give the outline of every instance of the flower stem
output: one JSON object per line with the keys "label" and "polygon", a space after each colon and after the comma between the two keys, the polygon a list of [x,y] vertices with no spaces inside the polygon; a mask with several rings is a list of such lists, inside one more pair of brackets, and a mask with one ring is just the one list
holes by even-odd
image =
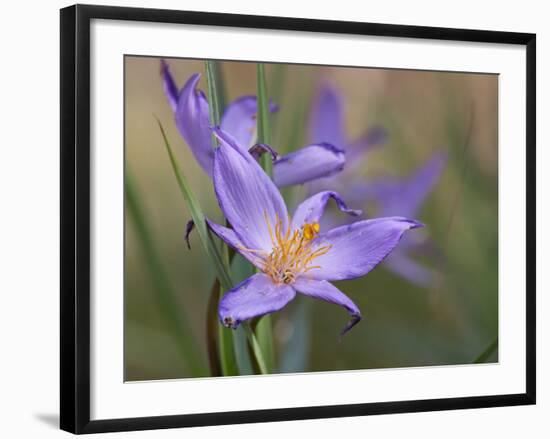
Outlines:
{"label": "flower stem", "polygon": [[[258,106],[257,125],[258,143],[271,145],[271,134],[270,115],[269,96],[267,88],[267,83],[264,64],[258,62],[257,67],[257,84]],[[260,319],[256,327],[257,342],[265,356],[264,366],[268,372],[272,370],[275,362],[274,357],[274,349],[272,327],[272,320],[270,316],[266,315]],[[273,170],[272,158],[270,154],[263,154],[261,158],[262,169],[272,178]]]}
{"label": "flower stem", "polygon": [[[257,84],[258,104],[257,127],[258,138],[257,141],[258,143],[270,145],[271,141],[270,116],[269,99],[267,88],[267,84],[264,65],[261,63],[257,63]],[[272,157],[268,154],[264,154],[261,159],[262,167],[271,178],[272,175]]]}
{"label": "flower stem", "polygon": [[[224,90],[219,63],[213,60],[205,60],[205,66],[209,103],[209,114],[210,124],[213,126],[219,126],[222,114],[225,104]],[[212,133],[212,145],[214,149],[217,145],[217,141],[214,135]]]}
{"label": "flower stem", "polygon": [[[212,60],[205,60],[205,66],[208,92],[209,102],[209,117],[211,126],[219,126],[221,118],[225,105],[225,91],[219,62]],[[210,314],[209,319],[216,319],[214,324],[217,328],[217,336],[219,353],[222,372],[224,376],[239,375],[238,364],[234,347],[234,334],[222,326],[218,321],[217,316],[217,312]],[[222,244],[221,249],[221,256],[224,267],[227,272],[231,272],[230,265],[230,257],[228,247]],[[231,288],[233,283],[224,285],[222,281],[215,293],[218,297],[216,303],[220,301],[224,292]],[[217,148],[217,139],[212,134],[212,147]]]}
{"label": "flower stem", "polygon": [[246,334],[255,356],[255,358],[259,368],[261,374],[267,374],[269,373],[264,360],[261,347],[253,331],[248,323],[243,323],[242,326]]}

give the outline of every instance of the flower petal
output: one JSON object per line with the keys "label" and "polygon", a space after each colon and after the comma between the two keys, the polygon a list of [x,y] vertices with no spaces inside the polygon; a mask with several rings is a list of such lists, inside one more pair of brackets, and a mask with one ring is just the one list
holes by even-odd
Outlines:
{"label": "flower petal", "polygon": [[330,144],[326,143],[320,143],[307,146],[281,157],[274,162],[273,170],[274,180],[278,187],[301,184],[321,178],[330,176],[340,171],[344,168],[345,160],[345,154],[341,150]]}
{"label": "flower petal", "polygon": [[314,100],[312,110],[310,115],[309,138],[313,143],[327,142],[332,144],[341,149],[345,148],[347,142],[344,129],[342,97],[338,91],[325,83],[319,87],[317,94]]}
{"label": "flower petal", "polygon": [[346,309],[346,310],[351,317],[350,321],[341,332],[341,336],[347,332],[361,320],[361,314],[359,309],[348,297],[332,284],[323,280],[315,280],[302,276],[296,280],[293,286],[298,292],[311,297],[319,299],[341,306]]}
{"label": "flower petal", "polygon": [[404,180],[386,179],[374,182],[366,187],[364,191],[366,199],[373,199],[377,201],[379,208],[378,215],[389,216],[393,215],[412,216],[416,216],[424,201],[428,195],[433,189],[439,178],[444,168],[446,160],[446,154],[442,153],[435,153],[425,165],[420,168],[408,178]]}
{"label": "flower petal", "polygon": [[280,193],[272,181],[249,153],[240,149],[222,130],[213,129],[219,141],[220,146],[215,153],[213,178],[215,190],[221,210],[242,242],[248,249],[271,251],[272,245],[270,234],[270,227],[273,232],[276,224],[280,223],[282,233],[286,232],[288,225],[288,215],[286,206]]}
{"label": "flower petal", "polygon": [[292,228],[296,229],[307,223],[319,223],[328,202],[332,198],[336,203],[338,208],[343,212],[353,216],[357,216],[361,214],[361,210],[357,210],[349,209],[339,194],[333,191],[323,191],[308,198],[298,205],[294,214],[292,221]]}
{"label": "flower petal", "polygon": [[310,270],[307,274],[316,280],[339,280],[356,278],[367,274],[387,256],[398,244],[405,231],[423,226],[418,222],[401,217],[390,217],[359,221],[333,229],[326,233],[319,235],[314,242],[319,247],[330,246],[329,251],[313,260],[313,264],[320,267]]}
{"label": "flower petal", "polygon": [[295,297],[295,291],[291,286],[284,284],[275,284],[269,277],[262,273],[258,273],[248,278],[226,293],[221,299],[218,312],[220,320],[224,326],[228,327],[235,328],[243,321],[277,311],[281,309]]}
{"label": "flower petal", "polygon": [[212,231],[229,246],[238,252],[244,257],[248,260],[254,265],[259,268],[263,266],[262,262],[263,260],[260,254],[246,251],[245,246],[234,230],[220,225],[211,221],[206,219],[207,224]]}
{"label": "flower petal", "polygon": [[176,124],[182,136],[190,148],[197,161],[206,173],[210,176],[212,175],[212,170],[214,151],[212,147],[208,108],[208,103],[203,93],[195,89],[200,78],[198,73],[191,76],[184,86],[179,96],[175,116]]}
{"label": "flower petal", "polygon": [[[255,96],[244,96],[235,100],[228,105],[222,117],[220,126],[224,131],[228,133],[244,148],[250,148],[255,142],[256,137],[257,115],[258,110],[257,99]],[[270,103],[270,112],[274,112],[278,109],[274,104]]]}
{"label": "flower petal", "polygon": [[256,132],[257,98],[254,96],[243,96],[230,103],[227,107],[221,119],[221,129],[230,134],[242,147],[247,148],[251,147],[256,136]]}
{"label": "flower petal", "polygon": [[163,85],[164,89],[166,95],[173,112],[176,112],[178,102],[179,92],[176,84],[170,72],[169,67],[166,61],[163,58],[161,61],[161,73],[163,81]]}

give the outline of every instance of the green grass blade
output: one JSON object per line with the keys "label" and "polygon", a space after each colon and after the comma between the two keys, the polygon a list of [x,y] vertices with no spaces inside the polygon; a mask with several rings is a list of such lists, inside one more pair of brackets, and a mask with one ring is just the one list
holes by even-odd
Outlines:
{"label": "green grass blade", "polygon": [[209,84],[209,95],[215,96],[218,116],[216,120],[219,123],[226,105],[226,91],[225,82],[223,76],[221,62],[212,60],[206,60],[207,82],[213,86],[211,90]]}
{"label": "green grass blade", "polygon": [[209,359],[212,376],[235,376],[239,375],[238,362],[235,355],[233,336],[233,332],[225,329],[219,322],[218,317],[218,304],[223,292],[220,286],[218,279],[216,279],[211,289],[207,312],[206,327]]}
{"label": "green grass blade", "polygon": [[216,279],[211,289],[207,307],[206,328],[206,332],[207,350],[211,376],[215,377],[219,376],[223,376],[221,361],[221,358],[218,340],[218,329],[220,325],[217,317],[217,313],[219,298],[219,293],[220,285],[218,279]]}
{"label": "green grass blade", "polygon": [[[240,327],[233,331],[234,348],[238,366],[241,375],[250,375],[254,373],[250,353],[248,349],[246,335],[243,328]],[[231,272],[234,283],[239,283],[242,281],[255,274],[255,269],[246,259],[236,252],[232,257],[231,266]]]}
{"label": "green grass blade", "polygon": [[128,213],[135,227],[141,248],[151,274],[152,280],[155,286],[155,295],[160,311],[164,316],[176,341],[183,359],[193,376],[205,376],[206,368],[200,359],[202,356],[200,350],[195,342],[196,338],[192,336],[191,328],[182,309],[177,302],[175,293],[171,285],[163,264],[141,204],[138,190],[130,172],[126,169],[125,180],[125,197]]}
{"label": "green grass blade", "polygon": [[[219,126],[225,105],[225,91],[219,62],[211,60],[206,60],[205,65],[209,102],[209,117],[211,126]],[[217,311],[215,314],[208,317],[214,319],[217,329],[219,353],[222,372],[224,376],[239,375],[238,362],[236,355],[233,331],[228,330],[218,323]],[[230,265],[230,261],[229,252],[227,246],[222,245],[221,256],[223,264],[227,269]],[[225,285],[226,288],[218,288],[218,293],[217,304],[225,291],[228,289],[228,285]],[[217,148],[217,141],[214,135],[212,135],[212,147]]]}
{"label": "green grass blade", "polygon": [[261,374],[269,374],[266,364],[264,360],[262,348],[259,344],[257,339],[249,324],[244,322],[241,326],[242,326],[247,336],[248,340],[253,352]]}
{"label": "green grass blade", "polygon": [[[222,372],[224,376],[235,376],[239,375],[239,370],[234,348],[233,331],[226,328],[222,325],[217,323],[218,331],[219,349],[220,355]],[[224,292],[224,289],[220,287],[218,291],[218,304]],[[218,316],[216,312],[216,321]]]}
{"label": "green grass blade", "polygon": [[311,303],[305,298],[300,298],[295,303],[290,314],[290,320],[293,322],[294,328],[292,337],[285,344],[280,355],[279,372],[284,373],[289,373],[306,372],[307,370],[311,339]]}
{"label": "green grass blade", "polygon": [[[257,67],[257,84],[258,104],[257,127],[257,131],[258,135],[257,142],[270,145],[271,143],[270,115],[269,106],[269,98],[267,88],[267,84],[264,65],[258,62]],[[263,154],[262,159],[262,166],[268,175],[272,176],[272,159],[270,154]]]}
{"label": "green grass blade", "polygon": [[287,69],[287,65],[281,63],[277,63],[272,65],[272,67],[269,84],[270,96],[276,104],[281,104],[284,89],[285,85]]}
{"label": "green grass blade", "polygon": [[[167,150],[178,185],[187,203],[196,228],[204,248],[214,265],[218,279],[223,290],[226,291],[232,288],[233,284],[230,274],[207,228],[204,215],[197,200],[188,184],[186,179],[180,168],[169,143],[162,125],[157,118],[158,124]],[[248,336],[249,340],[254,340],[253,350],[262,371],[266,370],[261,349],[252,333],[252,337]],[[230,331],[223,328],[224,332],[223,337],[220,341],[232,335]],[[232,343],[223,348],[226,353],[231,351]]]}
{"label": "green grass blade", "polygon": [[221,82],[221,73],[217,62],[210,60],[205,61],[206,77],[206,82],[208,89],[208,111],[210,114],[210,123],[214,126],[219,126],[221,118],[223,112],[224,98],[221,91],[223,87],[219,82]]}
{"label": "green grass blade", "polygon": [[473,361],[474,364],[485,363],[497,349],[498,347],[498,337],[492,342],[491,342],[487,348]]}
{"label": "green grass blade", "polygon": [[218,278],[223,288],[228,289],[232,289],[232,281],[231,277],[213,240],[207,228],[205,217],[200,206],[185,177],[177,161],[167,138],[163,126],[157,118],[158,124],[163,138],[178,185],[187,204],[192,217],[201,242],[207,254],[212,261]]}
{"label": "green grass blade", "polygon": [[255,327],[255,333],[263,354],[266,368],[269,374],[274,371],[275,363],[275,352],[273,340],[273,331],[272,329],[273,325],[271,315],[262,316]]}
{"label": "green grass blade", "polygon": [[[257,123],[258,143],[271,145],[271,132],[270,117],[269,98],[265,70],[265,66],[261,63],[257,63],[257,82],[258,110]],[[265,316],[257,323],[256,330],[257,341],[264,355],[264,367],[269,371],[273,370],[274,362],[274,350],[272,328],[272,321],[270,316]],[[272,176],[273,171],[272,158],[270,154],[263,154],[261,161],[262,167],[269,176]]]}

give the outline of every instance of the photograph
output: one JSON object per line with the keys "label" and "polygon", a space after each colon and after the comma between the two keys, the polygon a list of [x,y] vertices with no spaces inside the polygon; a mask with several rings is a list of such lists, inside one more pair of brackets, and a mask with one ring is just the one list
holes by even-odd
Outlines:
{"label": "photograph", "polygon": [[285,374],[497,363],[498,357],[498,88],[499,74],[275,63],[124,55],[124,380],[139,381],[265,374]]}

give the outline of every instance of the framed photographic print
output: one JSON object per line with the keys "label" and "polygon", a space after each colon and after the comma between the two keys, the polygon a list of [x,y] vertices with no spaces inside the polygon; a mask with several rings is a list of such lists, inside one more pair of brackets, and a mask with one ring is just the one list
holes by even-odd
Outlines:
{"label": "framed photographic print", "polygon": [[535,404],[535,40],[534,34],[193,12],[77,5],[61,10],[61,428],[74,433],[85,433],[515,405]]}

